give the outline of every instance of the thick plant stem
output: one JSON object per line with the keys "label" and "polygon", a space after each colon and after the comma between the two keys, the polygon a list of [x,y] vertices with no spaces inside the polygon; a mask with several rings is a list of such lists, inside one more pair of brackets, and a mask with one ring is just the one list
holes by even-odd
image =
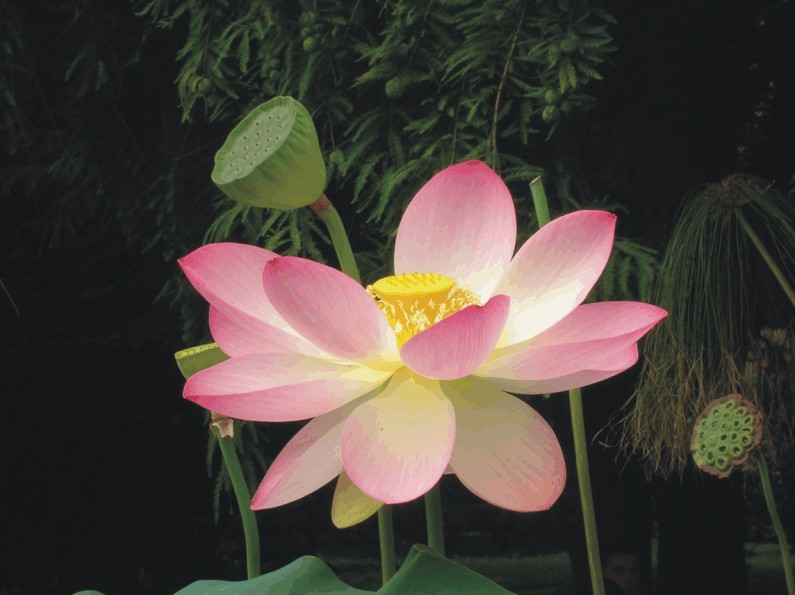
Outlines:
{"label": "thick plant stem", "polygon": [[734,211],[736,217],[741,226],[750,239],[789,299],[794,308],[795,306],[795,290],[789,283],[786,277],[760,239],[737,207]]}
{"label": "thick plant stem", "polygon": [[251,508],[251,495],[246,484],[232,437],[222,437],[218,427],[211,425],[212,431],[218,440],[223,459],[233,487],[241,517],[244,533],[246,548],[246,556],[247,578],[251,579],[260,576],[260,545],[258,528],[254,512]]}
{"label": "thick plant stem", "polygon": [[597,595],[604,595],[605,591],[601,564],[595,515],[591,488],[589,466],[581,391],[580,389],[569,390],[570,410],[571,414],[577,474],[586,541],[589,567],[593,593]]}
{"label": "thick plant stem", "polygon": [[382,583],[385,584],[393,577],[396,571],[396,562],[392,510],[391,506],[385,505],[378,510],[378,519],[382,576]]}
{"label": "thick plant stem", "polygon": [[[314,211],[327,227],[342,271],[361,285],[361,278],[349,240],[340,216],[325,193],[309,207]],[[396,563],[394,533],[391,506],[385,505],[378,510],[379,539],[381,552],[382,578],[384,584],[396,573]]]}
{"label": "thick plant stem", "polygon": [[340,264],[341,270],[357,282],[361,284],[361,279],[352,249],[342,221],[337,211],[333,206],[326,195],[324,193],[319,200],[309,206],[324,223],[329,233],[337,256]]}
{"label": "thick plant stem", "polygon": [[428,545],[444,557],[445,553],[442,509],[440,487],[439,483],[424,496],[426,515],[426,519],[428,539]]}
{"label": "thick plant stem", "polygon": [[765,501],[778,541],[781,553],[785,576],[788,594],[795,595],[795,580],[793,577],[793,566],[785,533],[779,517],[773,494],[769,473],[765,458],[760,452],[756,458]]}
{"label": "thick plant stem", "polygon": [[[574,389],[569,391],[569,398],[578,482],[582,509],[588,558],[592,589],[594,595],[604,595],[605,591],[598,542],[598,538],[591,486],[582,400],[581,389]],[[530,186],[539,226],[542,227],[550,221],[547,199],[540,176],[531,181]]]}

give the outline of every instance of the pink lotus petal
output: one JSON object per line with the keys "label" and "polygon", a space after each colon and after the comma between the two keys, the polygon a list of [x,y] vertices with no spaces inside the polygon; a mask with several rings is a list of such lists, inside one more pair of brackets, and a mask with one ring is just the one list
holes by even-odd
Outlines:
{"label": "pink lotus petal", "polygon": [[362,492],[379,501],[390,504],[406,502],[422,496],[438,482],[448,463],[455,436],[455,420],[452,405],[442,393],[438,382],[414,375],[404,368],[396,374],[381,394],[356,408],[344,426],[342,437],[342,453],[345,469],[351,479]]}
{"label": "pink lotus petal", "polygon": [[629,346],[605,353],[602,361],[593,362],[591,368],[555,378],[531,380],[522,380],[490,376],[483,379],[498,388],[508,391],[521,394],[538,394],[562,392],[577,388],[581,388],[612,377],[628,369],[638,361],[638,346],[634,343]]}
{"label": "pink lotus petal", "polygon": [[606,369],[617,369],[609,362],[609,354],[622,352],[630,345],[636,342],[668,313],[658,307],[638,302],[602,302],[580,306],[563,321],[531,340],[495,350],[492,359],[478,369],[477,374],[481,376],[520,380],[537,380],[557,378],[574,374],[581,370]]}
{"label": "pink lotus petal", "polygon": [[277,507],[301,498],[315,491],[339,475],[343,470],[340,450],[342,429],[345,421],[355,407],[363,401],[356,401],[312,420],[299,431],[287,444],[270,466],[252,501],[251,508],[255,510]]}
{"label": "pink lotus petal", "polygon": [[[222,351],[232,357],[254,353],[300,353],[306,342],[300,338],[254,319],[244,322],[240,317],[230,318],[211,305],[209,317],[210,328],[214,341],[218,344]],[[317,350],[318,355],[323,353]]]}
{"label": "pink lotus petal", "polygon": [[414,371],[430,378],[441,379],[451,379],[460,378],[473,372],[486,360],[493,350],[504,327],[510,306],[510,300],[505,296],[500,295],[492,297],[484,306],[469,306],[430,327],[408,340],[401,348],[400,355],[404,363]]}
{"label": "pink lotus petal", "polygon": [[651,328],[667,316],[667,312],[657,306],[641,302],[625,301],[611,301],[585,304],[581,305],[554,326],[525,343],[514,346],[508,349],[515,351],[517,347],[532,345],[532,347],[588,341],[599,339],[628,338],[633,336],[636,341]]}
{"label": "pink lotus petal", "polygon": [[294,351],[316,356],[321,355],[321,351],[303,338],[275,311],[268,299],[262,286],[262,273],[267,262],[278,257],[274,252],[252,246],[232,243],[217,243],[201,247],[178,261],[190,282],[209,303],[227,318],[242,326],[250,328],[253,333],[259,333],[283,342],[284,350]]}
{"label": "pink lotus petal", "polygon": [[445,274],[475,292],[484,301],[493,294],[493,290],[510,261],[516,241],[516,221],[513,201],[509,191],[498,175],[482,162],[472,161],[452,166],[442,171],[425,184],[408,206],[400,222],[395,245],[395,274],[422,272]]}
{"label": "pink lotus petal", "polygon": [[507,295],[511,298],[511,310],[506,326],[508,344],[516,343],[533,337],[555,324],[575,309],[585,298],[603,271],[612,249],[616,216],[602,211],[577,211],[554,220],[535,233],[518,251],[494,292]]}
{"label": "pink lotus petal", "polygon": [[237,419],[257,421],[293,421],[306,419],[327,413],[361,396],[382,384],[389,376],[389,372],[377,371],[361,366],[336,363],[321,359],[292,354],[250,354],[229,359],[190,377],[185,386],[183,396],[212,411]]}
{"label": "pink lotus petal", "polygon": [[484,500],[502,508],[523,512],[546,510],[558,499],[565,485],[566,471],[561,449],[553,430],[537,412],[521,400],[500,391],[479,380],[469,378],[443,385],[444,391],[455,407],[457,434],[450,464],[461,482],[471,491]]}
{"label": "pink lotus petal", "polygon": [[381,359],[390,358],[390,352],[396,354],[396,346],[394,334],[385,317],[369,294],[351,278],[341,272],[324,265],[305,259],[293,257],[282,257],[270,260],[265,267],[263,278],[266,294],[276,309],[300,334],[325,351],[335,356],[347,359],[360,360],[375,356]]}

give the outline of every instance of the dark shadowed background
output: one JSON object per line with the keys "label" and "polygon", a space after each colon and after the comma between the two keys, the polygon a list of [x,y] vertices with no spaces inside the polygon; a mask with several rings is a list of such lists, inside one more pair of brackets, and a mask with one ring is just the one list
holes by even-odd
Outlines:
{"label": "dark shadowed background", "polygon": [[[211,180],[212,156],[235,120],[212,119],[212,105],[185,122],[176,83],[181,71],[176,56],[190,30],[189,20],[175,18],[173,28],[154,27],[142,4],[83,0],[77,3],[4,1],[0,6],[0,39],[4,44],[0,85],[3,96],[0,239],[0,324],[4,334],[0,483],[0,595],[67,593],[92,587],[107,593],[170,593],[198,578],[243,579],[242,536],[231,498],[221,493],[217,522],[213,510],[215,479],[208,475],[206,413],[181,398],[182,381],[172,353],[204,338],[201,300],[175,288],[176,258],[198,246],[217,212]],[[787,195],[795,186],[795,9],[785,1],[642,3],[622,0],[604,5],[616,21],[606,28],[616,49],[587,88],[595,103],[545,139],[548,128],[536,136],[534,153],[524,158],[554,174],[561,163],[589,184],[588,195],[620,205],[618,233],[662,252],[683,196],[695,187],[741,170],[766,178]],[[609,429],[592,442],[592,470],[601,537],[641,544],[648,565],[653,526],[660,530],[661,572],[671,591],[707,593],[745,593],[744,566],[736,545],[749,538],[742,484],[718,483],[697,475],[646,482],[637,462],[620,457]],[[567,550],[581,572],[583,549],[572,458],[569,484],[563,498],[547,513],[523,515],[490,508],[447,477],[444,498],[450,553],[465,555],[518,555]],[[259,515],[266,568],[274,568],[308,552],[377,557],[375,521],[338,532],[329,519],[330,487],[300,502]],[[634,371],[584,392],[589,434],[602,429],[631,394]],[[344,176],[336,189],[336,205],[353,229],[353,244],[374,253],[365,216],[346,201],[356,184]],[[421,507],[415,502],[396,511],[399,554],[425,537]],[[531,401],[554,425],[564,448],[572,451],[565,398]],[[257,449],[271,459],[300,425],[268,426]],[[389,2],[371,13],[373,38],[379,36]],[[401,189],[404,204],[422,183],[418,178]],[[392,97],[372,94],[371,102],[392,110]],[[251,84],[246,89],[259,102],[272,95]],[[792,540],[795,514],[781,505]],[[350,57],[351,68],[365,71],[368,61]],[[779,501],[794,503],[791,484]],[[334,262],[328,247],[315,248]]]}

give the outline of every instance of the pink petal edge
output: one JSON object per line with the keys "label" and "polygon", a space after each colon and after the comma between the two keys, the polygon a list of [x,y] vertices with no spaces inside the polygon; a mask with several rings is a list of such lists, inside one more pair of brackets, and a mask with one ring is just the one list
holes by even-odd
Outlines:
{"label": "pink petal edge", "polygon": [[281,316],[304,337],[328,353],[341,358],[359,360],[377,356],[383,352],[396,352],[394,334],[383,314],[368,293],[355,281],[343,273],[332,268],[306,259],[294,257],[280,257],[271,260],[266,264],[263,275],[263,282],[267,296]]}
{"label": "pink petal edge", "polygon": [[[254,353],[272,353],[277,354],[300,353],[312,345],[297,336],[285,332],[278,328],[253,320],[245,321],[239,317],[234,318],[223,314],[217,307],[210,305],[209,324],[213,339],[219,346],[223,352],[232,357]],[[316,350],[315,355],[324,355],[320,350]]]}
{"label": "pink petal edge", "polygon": [[510,306],[510,300],[505,296],[499,295],[493,297],[483,306],[469,306],[439,322],[408,340],[400,350],[400,357],[406,365],[416,372],[430,378],[450,380],[463,377],[473,372],[488,358],[497,342],[504,327]]}
{"label": "pink petal edge", "polygon": [[370,369],[363,366],[340,364],[321,359],[292,354],[262,354],[256,353],[232,358],[193,375],[185,384],[183,396],[209,410],[237,419],[256,421],[294,421],[311,418],[336,409],[378,387],[389,377],[389,373]]}
{"label": "pink petal edge", "polygon": [[478,294],[483,302],[489,298],[510,261],[516,242],[516,220],[514,204],[509,191],[497,174],[481,161],[470,161],[449,167],[437,174],[423,186],[408,206],[402,217],[397,234],[395,248],[395,273],[433,272],[447,275]]}
{"label": "pink petal edge", "polygon": [[549,328],[573,311],[585,298],[598,279],[607,263],[612,249],[616,217],[609,212],[584,210],[564,215],[547,224],[526,241],[514,257],[494,292],[507,295],[511,298],[511,309],[506,326],[507,335],[506,344],[512,344],[531,338]]}
{"label": "pink petal edge", "polygon": [[342,435],[342,456],[345,469],[353,483],[365,494],[387,504],[407,502],[423,495],[436,484],[447,467],[455,436],[455,419],[452,405],[442,393],[437,381],[412,375],[405,368],[394,375],[391,382],[379,396],[356,408],[345,424]]}
{"label": "pink petal edge", "polygon": [[262,273],[267,262],[279,256],[265,249],[243,244],[227,243],[203,245],[178,261],[189,281],[210,304],[227,319],[240,326],[249,327],[254,332],[283,343],[283,351],[293,351],[315,356],[322,353],[297,333],[275,310],[269,301],[262,286]]}
{"label": "pink petal edge", "polygon": [[277,507],[301,498],[313,492],[329,482],[343,472],[341,453],[341,437],[343,425],[353,409],[363,401],[356,401],[310,421],[288,442],[270,466],[252,500],[251,508],[257,510]]}
{"label": "pink petal edge", "polygon": [[451,383],[444,383],[443,388],[455,407],[457,427],[456,442],[449,463],[461,482],[471,491],[491,504],[510,510],[524,512],[546,510],[558,499],[565,485],[566,469],[561,449],[553,430],[537,412],[524,402],[475,379],[467,379]]}
{"label": "pink petal edge", "polygon": [[629,345],[636,342],[668,314],[657,306],[636,302],[602,302],[581,306],[559,323],[531,340],[498,349],[492,354],[492,358],[477,371],[478,375],[521,380],[535,380],[548,379],[571,375],[581,370],[614,368],[608,359],[611,353],[619,353]]}
{"label": "pink petal edge", "polygon": [[523,380],[511,378],[502,378],[495,376],[481,377],[486,381],[500,389],[520,394],[539,394],[563,392],[576,388],[582,388],[610,378],[624,372],[635,364],[639,357],[637,344],[633,343],[627,347],[611,352],[605,352],[604,362],[594,362],[592,369],[580,370],[563,376],[552,378]]}

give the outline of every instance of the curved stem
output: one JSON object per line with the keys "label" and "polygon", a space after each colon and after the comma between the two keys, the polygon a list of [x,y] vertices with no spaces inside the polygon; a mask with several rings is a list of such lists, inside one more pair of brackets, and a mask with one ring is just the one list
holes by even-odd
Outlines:
{"label": "curved stem", "polygon": [[396,562],[392,510],[391,506],[385,505],[378,509],[378,518],[379,536],[381,557],[382,583],[385,584],[393,577],[396,571]]}
{"label": "curved stem", "polygon": [[424,496],[428,541],[428,545],[443,556],[445,555],[444,536],[440,484],[438,483]]}
{"label": "curved stem", "polygon": [[319,200],[309,206],[324,223],[329,233],[337,256],[340,264],[341,270],[357,282],[361,284],[361,278],[349,240],[342,221],[337,211],[333,206],[326,195],[324,193]]}
{"label": "curved stem", "polygon": [[756,458],[765,501],[778,541],[781,553],[785,576],[788,594],[795,595],[795,580],[793,577],[793,566],[785,533],[779,517],[773,494],[769,473],[765,458],[760,452]]}
{"label": "curved stem", "polygon": [[499,116],[501,99],[505,84],[521,30],[526,7],[523,6],[521,13],[518,18],[516,30],[513,36],[505,64],[500,79],[497,90],[492,121],[491,137],[492,139],[492,162],[491,164],[494,169],[498,169],[497,140],[497,131]]}
{"label": "curved stem", "polygon": [[[592,590],[594,595],[604,595],[605,591],[598,542],[598,538],[591,486],[582,400],[581,389],[574,389],[569,391],[569,400],[572,425],[578,483],[582,510]],[[530,186],[538,222],[539,228],[551,221],[546,196],[540,176],[532,181]]]}
{"label": "curved stem", "polygon": [[741,226],[756,248],[787,296],[793,306],[795,307],[795,290],[788,282],[785,275],[775,261],[758,236],[737,207],[734,211],[737,219]]}
{"label": "curved stem", "polygon": [[251,495],[246,484],[232,437],[222,437],[217,426],[211,425],[212,432],[217,437],[224,462],[230,477],[240,513],[244,532],[246,551],[247,578],[251,579],[260,576],[260,551],[259,534],[254,511],[250,509]]}

